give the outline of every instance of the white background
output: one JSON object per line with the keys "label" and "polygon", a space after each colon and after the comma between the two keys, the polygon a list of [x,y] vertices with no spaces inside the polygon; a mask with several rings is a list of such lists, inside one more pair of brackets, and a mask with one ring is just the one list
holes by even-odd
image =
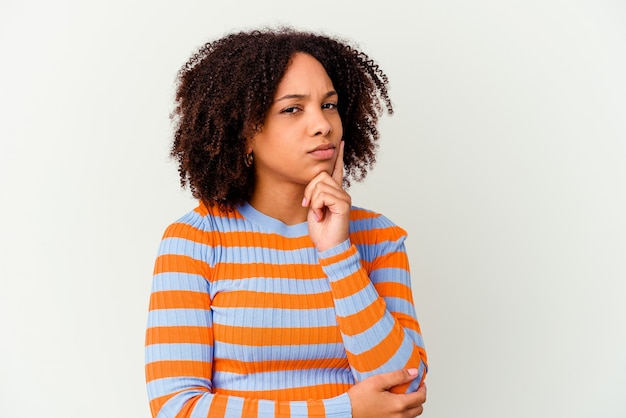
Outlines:
{"label": "white background", "polygon": [[232,30],[281,23],[347,37],[376,59],[389,76],[396,115],[384,119],[378,165],[364,184],[352,187],[354,203],[382,212],[408,231],[416,303],[430,360],[429,397],[424,418],[626,417],[626,282],[626,2],[617,0],[333,1],[302,2],[234,1],[0,1],[0,417],[149,417],[143,370],[143,346],[152,264],[164,227],[196,205],[187,192],[179,188],[175,164],[167,158],[172,130],[169,119],[176,72],[198,45]]}

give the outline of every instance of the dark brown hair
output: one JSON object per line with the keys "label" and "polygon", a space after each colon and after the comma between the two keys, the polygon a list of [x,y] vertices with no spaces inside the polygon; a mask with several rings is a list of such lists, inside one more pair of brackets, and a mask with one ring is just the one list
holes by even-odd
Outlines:
{"label": "dark brown hair", "polygon": [[255,184],[253,167],[246,167],[244,160],[246,141],[262,128],[267,113],[273,101],[275,91],[295,53],[304,52],[316,58],[326,70],[339,96],[338,109],[343,125],[345,185],[349,186],[351,180],[361,181],[375,161],[376,142],[379,136],[377,123],[384,106],[391,115],[393,111],[387,90],[388,78],[374,61],[345,41],[320,34],[298,31],[291,28],[278,28],[233,33],[202,46],[179,71],[176,92],[176,104],[172,115],[175,131],[171,154],[178,162],[182,187],[189,185],[192,195],[208,205],[216,204],[225,209],[244,203],[252,194]]}

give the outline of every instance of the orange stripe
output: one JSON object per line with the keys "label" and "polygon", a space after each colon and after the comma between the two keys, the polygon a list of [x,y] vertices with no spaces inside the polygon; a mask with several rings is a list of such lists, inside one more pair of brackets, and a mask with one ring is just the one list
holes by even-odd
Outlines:
{"label": "orange stripe", "polygon": [[301,264],[286,264],[282,265],[276,264],[254,263],[217,263],[213,270],[220,272],[216,275],[216,281],[221,279],[225,280],[229,280],[254,277],[278,278],[309,279],[316,279],[325,278],[326,276],[319,265]]}
{"label": "orange stripe", "polygon": [[214,396],[212,400],[207,418],[225,418],[227,404],[228,398],[224,396]]}
{"label": "orange stripe", "polygon": [[357,231],[350,234],[350,238],[353,244],[372,244],[372,236],[376,236],[376,242],[392,241],[396,241],[402,236],[406,235],[402,229],[398,227],[382,227],[384,228],[379,228],[367,230]]}
{"label": "orange stripe", "polygon": [[354,255],[357,251],[356,247],[353,244],[350,248],[336,255],[325,258],[320,258],[320,265],[326,266],[334,264],[342,261]]}
{"label": "orange stripe", "polygon": [[354,295],[366,287],[370,282],[368,277],[361,271],[357,271],[339,280],[330,283],[331,288],[333,295],[333,297],[339,299]]}
{"label": "orange stripe", "polygon": [[192,273],[199,274],[206,278],[211,277],[211,269],[208,264],[200,260],[188,256],[172,254],[164,254],[157,257],[154,268],[154,274],[165,273]]}
{"label": "orange stripe", "polygon": [[289,250],[295,248],[304,248],[313,247],[313,243],[308,236],[289,238],[276,234],[244,231],[220,232],[218,236],[209,231],[204,231],[183,223],[176,223],[167,228],[162,238],[181,238],[195,243],[207,245],[219,245],[225,247],[254,247],[283,250]]}
{"label": "orange stripe", "polygon": [[256,328],[233,326],[214,324],[214,332],[215,338],[222,342],[232,344],[251,346],[284,345],[317,344],[333,344],[342,342],[338,327],[334,326],[306,328]]}
{"label": "orange stripe", "polygon": [[219,359],[215,360],[214,368],[215,372],[226,372],[242,374],[276,371],[291,370],[307,370],[329,368],[349,368],[349,364],[346,358],[322,358],[318,359],[285,360],[248,362],[244,361],[227,359]]}
{"label": "orange stripe", "polygon": [[185,309],[202,309],[206,310],[210,309],[211,301],[208,293],[183,290],[169,290],[165,291],[157,291],[152,293],[150,297],[150,310],[161,309],[165,308],[170,309],[184,308]]}
{"label": "orange stripe", "polygon": [[421,335],[421,330],[418,322],[412,316],[402,313],[397,312],[393,312],[392,315],[396,318],[403,328],[411,329],[415,331]]}
{"label": "orange stripe", "polygon": [[224,293],[218,293],[213,300],[212,305],[216,307],[227,307],[236,306],[242,308],[250,307],[257,308],[298,309],[320,309],[333,307],[334,303],[330,292],[311,294],[290,294],[270,293],[243,290]]}
{"label": "orange stripe", "polygon": [[238,211],[234,210],[224,211],[220,210],[216,204],[211,206],[200,200],[198,207],[194,210],[203,217],[210,213],[217,217],[222,217],[234,219],[243,219],[243,217]]}
{"label": "orange stripe", "polygon": [[310,400],[307,403],[308,409],[308,413],[309,417],[325,417],[326,415],[325,409],[324,405],[322,401]]}
{"label": "orange stripe", "polygon": [[241,414],[245,417],[257,417],[258,415],[258,399],[250,398],[244,398],[243,401],[242,410],[243,414]]}
{"label": "orange stripe", "polygon": [[345,317],[337,317],[338,324],[342,333],[351,336],[358,334],[367,330],[381,318],[385,314],[386,306],[384,300],[378,299],[364,309],[352,315]]}
{"label": "orange stripe", "polygon": [[213,336],[210,328],[195,326],[169,326],[165,327],[152,327],[147,329],[146,334],[146,345],[159,344],[186,343],[212,345],[213,343]]}
{"label": "orange stripe", "polygon": [[149,402],[151,412],[153,417],[156,417],[163,406],[169,399],[173,397],[177,393],[172,393],[160,397],[154,398]]}
{"label": "orange stripe", "polygon": [[196,243],[203,244],[211,244],[214,237],[212,233],[210,232],[200,230],[197,228],[185,223],[174,223],[168,227],[165,231],[163,235],[163,239],[172,238],[180,238],[188,240]]}
{"label": "orange stripe", "polygon": [[350,213],[350,216],[351,220],[356,221],[364,219],[368,219],[377,218],[381,216],[380,214],[368,210],[362,209],[352,209]]}
{"label": "orange stripe", "polygon": [[403,269],[409,271],[409,264],[407,254],[404,252],[399,252],[397,251],[388,253],[383,256],[375,258],[371,263],[372,269],[383,268],[398,268]]}
{"label": "orange stripe", "polygon": [[403,299],[412,302],[412,296],[411,289],[406,285],[395,282],[379,282],[374,285],[377,291],[380,296],[389,297],[394,297]]}
{"label": "orange stripe", "polygon": [[348,358],[352,366],[361,372],[366,372],[374,370],[380,367],[398,350],[402,343],[404,334],[398,330],[393,329],[389,335],[373,348],[360,354],[354,354],[348,353]]}
{"label": "orange stripe", "polygon": [[291,414],[290,407],[289,403],[281,402],[283,403],[276,403],[275,406],[275,415],[274,413],[275,418],[287,418],[291,417]]}
{"label": "orange stripe", "polygon": [[212,374],[211,362],[191,361],[186,361],[178,360],[176,361],[160,361],[149,363],[145,366],[146,372],[146,378],[149,382],[158,379],[185,376],[190,376],[210,379]]}

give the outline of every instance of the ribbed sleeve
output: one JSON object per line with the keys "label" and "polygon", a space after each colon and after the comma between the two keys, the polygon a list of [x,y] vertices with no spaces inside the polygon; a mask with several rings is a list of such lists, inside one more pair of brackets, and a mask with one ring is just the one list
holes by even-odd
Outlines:
{"label": "ribbed sleeve", "polygon": [[375,374],[407,367],[418,367],[421,375],[407,390],[415,389],[425,374],[426,357],[413,306],[404,242],[405,232],[379,215],[355,208],[352,215],[350,240],[319,255],[308,237],[306,224],[287,226],[256,211],[248,204],[228,214],[202,205],[167,228],[159,248],[155,265],[146,336],[146,377],[152,415],[158,417],[351,417],[351,406],[346,391],[358,381]]}

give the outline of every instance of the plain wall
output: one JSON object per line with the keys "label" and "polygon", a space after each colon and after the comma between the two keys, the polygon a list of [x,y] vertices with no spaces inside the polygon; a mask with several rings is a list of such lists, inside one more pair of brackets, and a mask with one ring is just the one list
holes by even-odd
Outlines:
{"label": "plain wall", "polygon": [[626,95],[626,3],[617,0],[561,1],[320,1],[316,2],[202,1],[1,1],[0,17],[0,417],[149,417],[143,367],[143,345],[152,267],[160,238],[165,226],[196,205],[187,192],[179,188],[176,167],[168,157],[171,134],[170,115],[176,72],[198,45],[233,30],[268,24],[289,24],[351,39],[378,62],[389,76],[395,116],[382,118],[379,160],[366,182],[352,187],[353,203],[382,212],[407,230],[416,304],[429,356],[427,418],[626,417],[626,377]]}

